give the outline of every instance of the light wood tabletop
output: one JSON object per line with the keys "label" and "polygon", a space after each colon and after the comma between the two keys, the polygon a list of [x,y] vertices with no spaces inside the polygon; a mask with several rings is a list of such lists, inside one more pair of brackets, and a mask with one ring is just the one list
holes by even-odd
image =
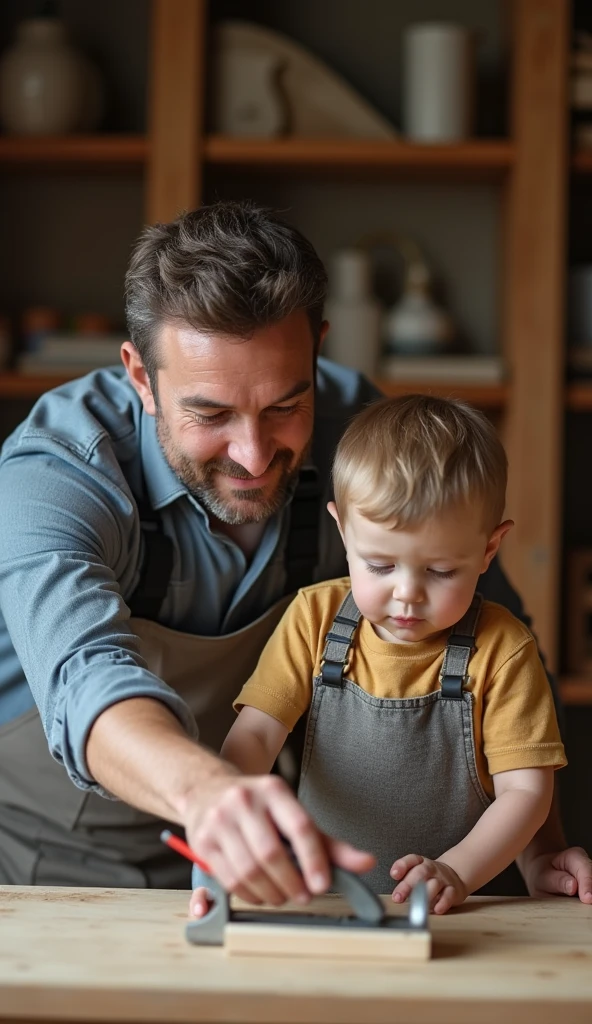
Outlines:
{"label": "light wood tabletop", "polygon": [[[228,957],[221,949],[190,946],[183,937],[189,893],[181,891],[0,887],[0,1021],[27,1024],[40,1021],[85,1022],[218,1022],[310,1024],[432,1024],[500,1024],[575,1024],[592,1022],[592,908],[563,897],[549,900],[474,898],[444,917],[430,917],[434,955],[428,963],[399,965],[322,959]],[[335,911],[338,897],[315,899],[313,907]]]}

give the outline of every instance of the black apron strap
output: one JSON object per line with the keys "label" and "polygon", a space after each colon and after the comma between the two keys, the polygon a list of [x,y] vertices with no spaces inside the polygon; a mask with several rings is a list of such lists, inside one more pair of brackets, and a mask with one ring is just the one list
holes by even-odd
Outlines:
{"label": "black apron strap", "polygon": [[315,467],[304,467],[300,471],[298,483],[290,507],[290,520],[288,537],[285,554],[286,579],[284,594],[288,595],[314,582],[314,574],[318,561],[321,490],[318,479],[318,473]]}
{"label": "black apron strap", "polygon": [[470,659],[475,647],[475,638],[478,618],[482,607],[483,599],[480,594],[476,593],[468,610],[460,621],[453,627],[453,631],[448,638],[440,678],[443,697],[450,699],[462,699],[463,688],[468,678],[467,671]]}
{"label": "black apron strap", "polygon": [[144,553],[139,582],[128,603],[133,616],[152,620],[156,620],[167,592],[172,572],[174,555],[173,542],[163,531],[161,518],[147,502],[138,502],[141,529],[144,546]]}
{"label": "black apron strap", "polygon": [[[298,483],[291,503],[289,529],[285,555],[286,579],[284,591],[286,595],[312,583],[318,560],[321,491],[316,468],[307,466],[300,471]],[[156,620],[168,590],[173,564],[174,553],[172,540],[163,531],[161,518],[146,501],[137,501],[144,546],[144,556],[138,585],[128,603],[133,616]]]}

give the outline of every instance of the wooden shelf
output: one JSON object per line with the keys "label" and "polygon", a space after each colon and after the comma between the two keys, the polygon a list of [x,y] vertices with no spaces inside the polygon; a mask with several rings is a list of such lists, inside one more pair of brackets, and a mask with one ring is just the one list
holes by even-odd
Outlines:
{"label": "wooden shelf", "polygon": [[42,376],[25,375],[14,372],[7,371],[0,374],[0,397],[15,399],[35,398],[54,387],[73,379],[81,374],[46,375]]}
{"label": "wooden shelf", "polygon": [[147,161],[149,146],[148,137],[136,135],[98,135],[76,135],[57,137],[22,137],[0,136],[0,170],[21,169],[56,169],[71,168],[91,170],[121,168],[137,169]]}
{"label": "wooden shelf", "polygon": [[564,705],[592,705],[592,678],[588,676],[584,677],[572,676],[561,677],[559,684],[560,695]]}
{"label": "wooden shelf", "polygon": [[583,149],[574,152],[572,156],[572,170],[577,174],[587,175],[588,174],[592,174],[592,150],[583,150]]}
{"label": "wooden shelf", "polygon": [[503,384],[483,385],[475,385],[463,383],[445,382],[408,381],[400,382],[390,379],[377,379],[375,384],[383,393],[390,397],[396,397],[414,393],[429,394],[439,397],[450,397],[460,399],[482,409],[503,409],[508,399],[508,386]]}
{"label": "wooden shelf", "polygon": [[[389,380],[379,379],[375,383],[385,395],[396,396],[414,393],[427,393],[444,397],[455,397],[466,401],[478,407],[492,409],[503,408],[507,399],[507,388],[502,385],[472,385],[436,382],[410,382],[399,383]],[[49,389],[65,382],[80,374],[69,375],[33,376],[7,371],[0,374],[0,396],[12,398],[21,398],[34,397]]]}
{"label": "wooden shelf", "polygon": [[566,401],[567,408],[572,411],[579,411],[592,410],[592,380],[589,384],[583,383],[570,384],[567,388]]}
{"label": "wooden shelf", "polygon": [[205,159],[208,164],[218,167],[229,167],[263,169],[363,170],[373,172],[384,170],[395,172],[440,173],[448,171],[458,174],[488,178],[502,176],[514,163],[514,146],[507,140],[475,140],[455,145],[423,145],[395,140],[325,139],[294,137],[271,139],[242,139],[210,134],[205,141]]}

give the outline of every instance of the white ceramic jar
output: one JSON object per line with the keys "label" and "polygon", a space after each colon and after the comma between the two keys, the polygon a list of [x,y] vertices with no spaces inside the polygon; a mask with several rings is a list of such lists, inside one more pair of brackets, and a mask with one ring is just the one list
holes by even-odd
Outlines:
{"label": "white ceramic jar", "polygon": [[418,23],[408,27],[403,34],[403,129],[408,137],[420,142],[442,143],[460,141],[471,134],[474,86],[473,79],[473,35],[466,27],[444,23]]}
{"label": "white ceramic jar", "polygon": [[364,249],[346,248],[337,252],[330,263],[330,288],[325,313],[330,325],[324,354],[341,364],[357,370],[372,378],[376,372],[379,350],[382,309],[372,292],[371,281],[371,266],[368,253]]}

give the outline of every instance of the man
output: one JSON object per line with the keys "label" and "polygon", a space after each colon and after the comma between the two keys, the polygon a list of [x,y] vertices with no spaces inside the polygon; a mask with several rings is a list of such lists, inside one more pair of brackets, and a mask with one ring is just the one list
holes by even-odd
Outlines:
{"label": "man", "polygon": [[[367,855],[320,835],[281,777],[244,777],[215,756],[232,718],[231,704],[297,586],[345,573],[340,538],[325,510],[333,449],[350,416],[378,394],[366,381],[316,357],[324,335],[325,271],[309,241],[270,214],[245,204],[221,203],[147,230],[137,244],[125,282],[130,340],[121,347],[124,370],[100,371],[45,395],[3,447],[0,477],[0,878],[11,883],[188,886],[188,868],[157,841],[163,819],[185,829],[189,841],[228,888],[244,898],[278,904],[288,897],[304,902],[328,886],[328,860],[361,872],[371,864]],[[592,892],[591,864],[582,850],[563,851],[561,835],[552,823],[524,857],[523,871],[531,890]],[[487,596],[521,608],[498,566],[487,584]],[[279,834],[292,843],[302,874],[287,855]]]}

